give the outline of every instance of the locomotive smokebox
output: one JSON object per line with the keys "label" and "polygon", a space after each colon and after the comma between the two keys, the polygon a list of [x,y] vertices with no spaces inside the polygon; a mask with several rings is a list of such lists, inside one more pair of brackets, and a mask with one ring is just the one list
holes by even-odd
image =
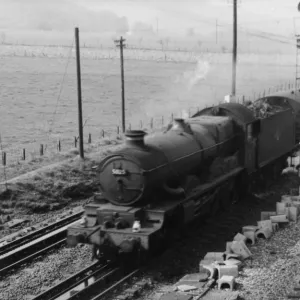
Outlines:
{"label": "locomotive smokebox", "polygon": [[144,131],[140,130],[129,130],[125,132],[126,142],[127,145],[134,146],[143,146],[145,145],[144,140],[144,136],[148,134]]}

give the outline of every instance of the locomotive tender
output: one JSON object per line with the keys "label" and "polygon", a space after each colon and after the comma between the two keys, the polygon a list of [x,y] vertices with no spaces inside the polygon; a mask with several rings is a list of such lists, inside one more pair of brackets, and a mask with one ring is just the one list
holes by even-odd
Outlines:
{"label": "locomotive tender", "polygon": [[269,112],[264,116],[259,116],[245,105],[234,103],[226,103],[204,109],[188,119],[175,119],[164,131],[149,135],[139,130],[126,132],[126,142],[122,148],[106,157],[99,166],[99,184],[101,193],[94,196],[93,201],[85,206],[85,217],[81,222],[68,228],[67,242],[71,247],[81,243],[92,244],[94,257],[114,260],[123,255],[155,252],[160,249],[170,229],[179,228],[201,216],[214,213],[220,206],[224,208],[239,198],[251,180],[261,174],[278,176],[286,166],[287,159],[295,150],[300,140],[300,94],[297,90],[273,94],[257,100],[254,104],[260,102],[268,108],[276,108],[275,112]]}

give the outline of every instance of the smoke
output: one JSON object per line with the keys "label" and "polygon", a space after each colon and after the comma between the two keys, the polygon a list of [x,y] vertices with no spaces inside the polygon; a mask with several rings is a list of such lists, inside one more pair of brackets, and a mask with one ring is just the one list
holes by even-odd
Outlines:
{"label": "smoke", "polygon": [[191,64],[178,64],[176,68],[172,69],[172,75],[168,77],[166,76],[162,76],[162,80],[163,88],[159,94],[156,92],[155,97],[147,100],[143,105],[142,111],[147,118],[155,117],[159,118],[164,114],[165,119],[170,120],[171,114],[172,113],[174,118],[180,117],[181,118],[186,119],[196,111],[197,107],[207,102],[204,95],[207,95],[208,91],[208,87],[204,83],[212,67],[212,60],[208,57],[199,57],[195,63]]}
{"label": "smoke", "polygon": [[177,77],[175,81],[177,83],[181,83],[186,86],[187,91],[191,91],[192,88],[201,81],[204,81],[210,69],[210,63],[207,61],[202,60],[198,60],[197,63],[196,67],[194,69],[183,72],[183,74]]}
{"label": "smoke", "polygon": [[[205,80],[210,69],[211,65],[209,61],[201,59],[200,58],[197,62],[196,66],[192,69],[184,72],[176,78],[175,82],[176,84],[180,84],[184,87],[186,88],[181,92],[185,92],[185,96],[191,92],[193,88],[201,82]],[[185,109],[181,111],[181,118],[186,119],[190,117],[190,113]],[[184,97],[182,93],[180,94]]]}

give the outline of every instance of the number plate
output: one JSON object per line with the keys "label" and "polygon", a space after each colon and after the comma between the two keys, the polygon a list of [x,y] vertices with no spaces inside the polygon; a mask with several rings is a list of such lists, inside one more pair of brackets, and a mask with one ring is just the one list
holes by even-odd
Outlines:
{"label": "number plate", "polygon": [[112,169],[112,174],[115,175],[122,176],[126,176],[127,172],[126,170],[120,169]]}

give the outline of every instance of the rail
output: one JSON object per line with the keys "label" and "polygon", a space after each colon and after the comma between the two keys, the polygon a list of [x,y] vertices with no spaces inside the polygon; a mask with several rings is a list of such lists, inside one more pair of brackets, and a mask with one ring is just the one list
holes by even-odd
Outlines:
{"label": "rail", "polygon": [[[27,243],[18,246],[14,243],[13,250],[7,252],[0,256],[0,265],[1,267],[0,272],[0,276],[4,276],[10,271],[18,268],[22,265],[31,261],[35,258],[45,254],[50,251],[58,248],[66,244],[66,232],[68,227],[72,224],[79,221],[74,221],[73,217],[66,223],[61,227],[42,236],[36,239],[31,240]],[[76,216],[79,217],[80,213]],[[74,222],[70,222],[71,219]]]}
{"label": "rail", "polygon": [[15,249],[38,238],[39,237],[48,233],[54,230],[56,230],[78,219],[83,215],[84,211],[82,210],[79,212],[71,215],[47,226],[43,228],[39,229],[28,234],[18,238],[6,244],[3,244],[0,248],[0,257],[6,253]]}

